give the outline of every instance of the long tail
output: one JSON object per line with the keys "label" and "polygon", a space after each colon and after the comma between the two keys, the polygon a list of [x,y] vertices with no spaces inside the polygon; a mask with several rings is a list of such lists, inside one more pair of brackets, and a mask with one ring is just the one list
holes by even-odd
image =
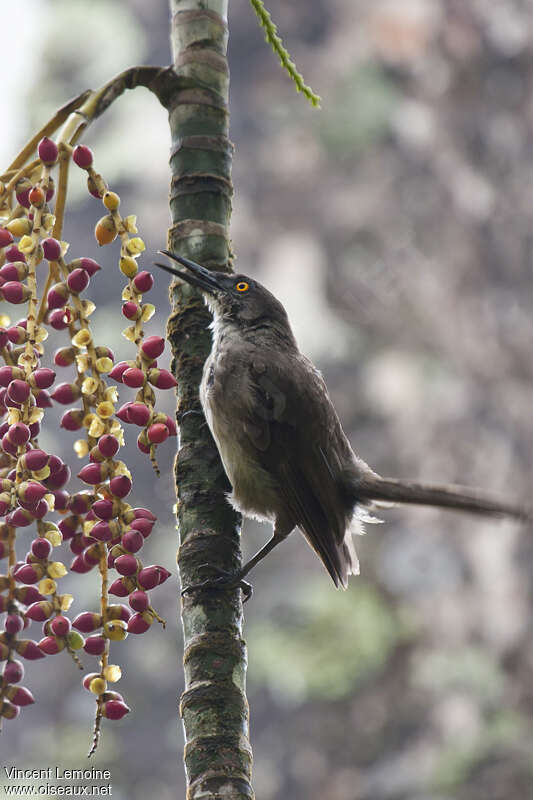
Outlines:
{"label": "long tail", "polygon": [[502,515],[525,521],[533,519],[532,510],[518,505],[497,500],[476,491],[458,486],[435,485],[371,476],[360,477],[352,483],[352,490],[358,500],[388,501],[394,503],[414,504],[447,508],[486,515]]}

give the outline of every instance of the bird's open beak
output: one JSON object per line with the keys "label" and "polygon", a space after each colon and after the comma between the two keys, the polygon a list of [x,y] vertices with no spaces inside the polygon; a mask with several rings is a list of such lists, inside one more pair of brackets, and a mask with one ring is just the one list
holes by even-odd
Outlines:
{"label": "bird's open beak", "polygon": [[167,250],[157,251],[187,268],[188,272],[181,271],[160,263],[154,262],[156,266],[180,278],[191,285],[195,286],[208,293],[213,294],[224,290],[224,287],[218,282],[213,273],[201,266],[181,256],[174,254]]}

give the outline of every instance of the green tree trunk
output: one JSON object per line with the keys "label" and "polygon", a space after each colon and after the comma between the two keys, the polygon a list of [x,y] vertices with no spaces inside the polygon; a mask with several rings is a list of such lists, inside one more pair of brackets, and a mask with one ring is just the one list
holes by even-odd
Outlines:
{"label": "green tree trunk", "polygon": [[[229,115],[228,108],[229,72],[227,62],[227,0],[170,0],[174,70],[190,87],[176,91],[169,112],[172,139],[169,248],[204,265],[221,270],[230,270],[229,225],[232,189],[231,178],[232,145],[228,138]],[[185,763],[188,799],[231,798],[235,800],[254,798],[251,783],[251,751],[248,732],[248,706],[245,693],[246,650],[242,635],[242,608],[240,590],[193,592],[182,600],[185,684],[180,706],[185,735]],[[214,443],[199,408],[198,390],[203,364],[211,346],[210,316],[199,294],[185,283],[171,286],[172,312],[167,326],[173,354],[173,367],[178,383],[178,419],[180,423],[180,447],[176,462],[177,513],[180,542],[178,564],[183,587],[199,581],[211,573],[198,568],[209,563],[225,570],[237,570],[241,564],[240,541],[240,519],[224,498],[229,486]]]}

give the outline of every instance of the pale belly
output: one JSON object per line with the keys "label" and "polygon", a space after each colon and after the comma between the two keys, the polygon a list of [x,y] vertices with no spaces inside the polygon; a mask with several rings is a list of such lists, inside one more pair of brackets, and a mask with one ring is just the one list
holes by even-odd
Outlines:
{"label": "pale belly", "polygon": [[202,382],[201,399],[205,418],[216,443],[225,472],[232,486],[232,493],[228,495],[228,499],[234,508],[247,516],[263,520],[275,520],[279,496],[274,483],[267,472],[263,469],[254,456],[254,449],[241,427],[235,425],[225,416],[223,408],[217,407],[216,412],[213,403],[212,391],[206,385],[206,373]]}

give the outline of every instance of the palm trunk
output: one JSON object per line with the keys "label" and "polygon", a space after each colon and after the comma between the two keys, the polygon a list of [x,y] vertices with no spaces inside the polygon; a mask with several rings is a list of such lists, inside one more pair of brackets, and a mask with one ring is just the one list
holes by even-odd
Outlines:
{"label": "palm trunk", "polygon": [[[169,247],[175,252],[215,269],[229,269],[230,251],[228,228],[231,209],[231,173],[232,145],[228,138],[228,125],[227,0],[170,0],[174,68],[190,88],[178,90],[168,111],[172,138],[170,204],[172,223],[169,233]],[[179,706],[185,733],[185,762],[188,800],[223,797],[241,800],[253,798],[251,782],[251,751],[248,735],[248,706],[245,693],[246,650],[242,635],[242,610],[240,590],[228,591],[193,592],[182,600],[184,644],[185,689]],[[178,383],[178,420],[180,424],[180,447],[176,462],[177,514],[180,543],[177,560],[183,587],[207,577],[199,567],[208,564],[232,571],[240,568],[240,519],[224,498],[229,486],[214,444],[199,408],[198,391],[203,364],[210,348],[209,314],[197,292],[187,285],[173,285],[171,292],[172,312],[167,326],[173,354],[173,367]]]}

